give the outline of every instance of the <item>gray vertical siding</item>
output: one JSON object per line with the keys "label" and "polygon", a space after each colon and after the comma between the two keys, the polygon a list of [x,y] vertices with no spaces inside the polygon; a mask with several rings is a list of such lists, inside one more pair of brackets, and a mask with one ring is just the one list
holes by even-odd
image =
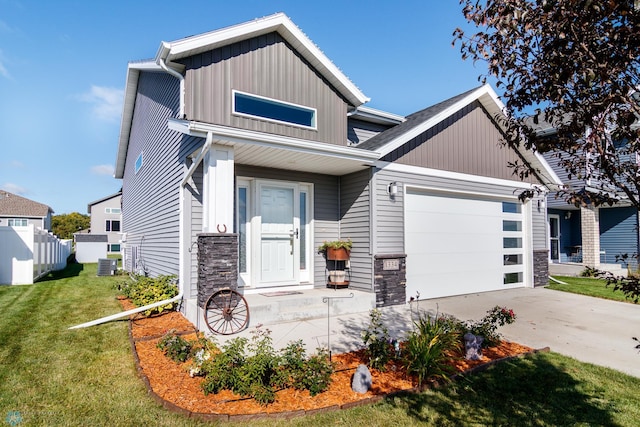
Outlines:
{"label": "gray vertical siding", "polygon": [[365,290],[372,290],[373,282],[373,259],[371,254],[370,211],[370,169],[340,177],[340,208],[341,212],[340,227],[341,238],[349,238],[354,242],[350,260],[351,268],[351,282],[350,286]]}
{"label": "gray vertical siding", "polygon": [[[127,245],[138,247],[138,258],[143,262],[147,273],[152,276],[163,274],[179,274],[179,187],[185,168],[184,164],[186,157],[202,144],[202,139],[183,136],[185,135],[167,129],[167,119],[176,115],[178,110],[179,86],[177,79],[164,73],[152,73],[142,72],[139,78],[137,96],[123,180],[123,227],[127,235]],[[143,165],[137,174],[133,173],[136,158],[143,151]]]}
{"label": "gray vertical siding", "polygon": [[[383,160],[396,163],[510,180],[514,179],[513,170],[507,165],[516,161],[523,163],[518,154],[513,150],[504,148],[500,145],[501,137],[500,131],[496,124],[477,101],[452,115],[422,134],[413,139],[386,156]],[[537,182],[535,177],[530,177],[528,182]]]}
{"label": "gray vertical siding", "polygon": [[[186,90],[185,109],[188,119],[252,130],[347,146],[346,129],[347,103],[327,82],[276,33],[271,33],[187,58],[183,61],[186,66],[185,84]],[[232,115],[232,93],[233,89],[317,109],[317,131],[261,120]]]}

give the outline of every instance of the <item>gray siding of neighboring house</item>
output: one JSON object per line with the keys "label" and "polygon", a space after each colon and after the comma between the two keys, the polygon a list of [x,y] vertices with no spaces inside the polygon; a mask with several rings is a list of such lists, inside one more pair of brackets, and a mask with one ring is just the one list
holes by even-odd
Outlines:
{"label": "gray siding of neighboring house", "polygon": [[[179,188],[185,169],[185,160],[202,142],[201,138],[189,137],[167,129],[167,119],[176,116],[178,110],[179,86],[177,79],[164,73],[154,73],[142,72],[140,77],[123,180],[123,228],[127,235],[128,254],[133,246],[138,248],[138,259],[143,264],[147,274],[154,276],[162,274],[179,274]],[[143,165],[136,175],[134,171],[135,162],[141,152],[143,153]]]}
{"label": "gray siding of neighboring house", "polygon": [[[560,158],[554,153],[547,152],[543,154],[543,156],[552,169],[562,182],[562,183],[570,188],[577,190],[583,189],[585,186],[585,181],[574,176],[572,176],[570,180],[566,171],[557,163],[562,159],[568,158],[568,155],[560,153]],[[556,192],[553,192],[548,195],[547,202],[549,208],[569,208],[574,206],[569,204],[568,204],[566,200]]]}
{"label": "gray siding of neighboring house", "polygon": [[[404,195],[407,186],[425,187],[460,193],[482,193],[512,199],[517,188],[485,183],[476,183],[469,181],[456,181],[444,178],[418,175],[411,173],[376,169],[374,180],[376,190],[374,203],[375,207],[374,224],[375,233],[374,254],[404,254]],[[399,186],[398,193],[393,200],[387,193],[387,187],[390,182],[397,182]],[[532,218],[534,231],[540,234],[540,228],[544,226],[539,214]],[[546,232],[541,235],[534,238],[534,249],[538,246],[544,249]],[[528,204],[532,206],[537,203],[533,201]],[[411,262],[408,258],[407,263]]]}
{"label": "gray siding of neighboring house", "polygon": [[389,128],[389,126],[382,125],[351,118],[348,118],[347,123],[347,135],[348,139],[351,144],[359,144],[380,133]]}
{"label": "gray siding of neighboring house", "polygon": [[[437,125],[398,148],[383,158],[384,161],[469,174],[509,180],[514,180],[513,170],[507,165],[516,161],[523,162],[515,151],[502,147],[500,143],[502,137],[499,129],[494,121],[482,107],[480,103],[476,101],[447,118]],[[536,177],[530,177],[527,182],[537,182]]]}
{"label": "gray siding of neighboring house", "polygon": [[[601,257],[601,262],[612,263],[616,262],[616,257],[625,254],[632,255],[638,253],[638,210],[633,207],[617,207],[613,208],[600,208],[599,213],[600,241],[600,250],[605,252]],[[637,268],[637,260],[630,258],[628,261],[633,269]],[[625,265],[622,261],[618,263]]]}
{"label": "gray siding of neighboring house", "polygon": [[351,273],[350,286],[359,289],[371,291],[373,282],[373,260],[371,252],[371,239],[370,226],[371,222],[370,199],[370,179],[371,169],[340,177],[341,184],[340,189],[341,218],[340,222],[341,238],[350,238],[353,242],[350,261],[351,267]]}
{"label": "gray siding of neighboring house", "polygon": [[[346,125],[347,103],[325,80],[276,33],[270,33],[187,58],[182,61],[186,65],[185,85],[186,89],[185,110],[188,119],[210,123],[340,145],[347,145],[347,129]],[[313,130],[256,119],[232,115],[232,89],[317,109],[317,130]],[[274,70],[274,72],[263,72],[259,70]]]}
{"label": "gray siding of neighboring house", "polygon": [[339,226],[339,206],[338,201],[339,179],[333,176],[305,173],[285,170],[262,168],[236,164],[235,169],[236,176],[309,183],[313,184],[314,230],[313,256],[314,262],[314,284],[319,287],[326,283],[324,258],[315,250],[326,240],[334,240],[340,237]]}

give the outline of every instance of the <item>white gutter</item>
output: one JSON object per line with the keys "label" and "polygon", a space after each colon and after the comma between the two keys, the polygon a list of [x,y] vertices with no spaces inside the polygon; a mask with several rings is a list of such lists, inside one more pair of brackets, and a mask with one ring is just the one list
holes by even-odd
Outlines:
{"label": "white gutter", "polygon": [[162,45],[156,57],[156,63],[164,70],[171,75],[179,79],[180,84],[179,103],[179,112],[178,117],[182,119],[185,117],[185,85],[184,76],[179,72],[171,68],[166,64],[166,60],[168,56],[171,51],[171,47],[167,42],[162,42]]}
{"label": "white gutter", "polygon": [[210,131],[206,136],[206,141],[196,158],[186,173],[180,185],[180,196],[179,221],[180,225],[179,250],[180,274],[178,282],[178,294],[172,298],[122,312],[70,327],[67,329],[78,329],[93,326],[152,309],[161,306],[181,300],[184,294],[184,283],[186,283],[186,270],[183,268],[185,255],[184,246],[184,233],[182,232],[184,221],[184,211],[183,207],[184,191],[184,187],[193,174],[195,170],[211,147],[213,142],[213,135]]}

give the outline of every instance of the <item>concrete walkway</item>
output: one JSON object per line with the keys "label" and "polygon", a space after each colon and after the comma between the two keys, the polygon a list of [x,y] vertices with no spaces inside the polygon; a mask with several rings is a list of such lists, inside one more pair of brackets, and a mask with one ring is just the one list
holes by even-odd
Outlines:
{"label": "concrete walkway", "polygon": [[[640,353],[634,348],[637,343],[631,339],[635,336],[640,337],[640,305],[611,301],[540,288],[523,288],[419,301],[418,308],[422,311],[446,313],[463,320],[479,320],[495,305],[505,306],[514,310],[517,316],[516,322],[498,329],[505,339],[538,349],[548,347],[553,351],[582,361],[612,368],[640,378]],[[303,340],[308,352],[313,352],[317,347],[329,345],[334,354],[363,347],[360,332],[369,325],[369,313],[357,314],[315,319],[281,323],[268,326],[276,348],[284,347],[292,340]],[[416,308],[416,304],[383,308],[383,318],[390,331],[391,336],[401,339],[411,327]],[[220,343],[238,336],[251,337],[253,327],[238,334],[226,337],[217,337]]]}

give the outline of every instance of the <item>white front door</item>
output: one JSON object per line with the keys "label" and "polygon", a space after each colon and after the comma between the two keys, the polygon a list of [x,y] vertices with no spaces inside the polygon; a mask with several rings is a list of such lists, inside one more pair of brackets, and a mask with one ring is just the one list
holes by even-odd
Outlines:
{"label": "white front door", "polygon": [[299,268],[295,261],[299,256],[300,245],[299,234],[299,203],[294,202],[299,198],[296,184],[286,183],[260,182],[257,189],[257,215],[259,222],[259,246],[260,250],[257,286],[277,286],[293,284],[299,281]]}

